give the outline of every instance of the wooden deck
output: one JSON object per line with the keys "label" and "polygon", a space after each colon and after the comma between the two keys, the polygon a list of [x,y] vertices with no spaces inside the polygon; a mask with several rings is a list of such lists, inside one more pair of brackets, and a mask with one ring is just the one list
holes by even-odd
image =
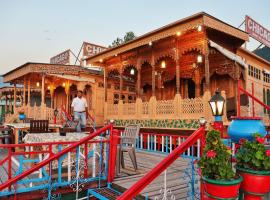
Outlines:
{"label": "wooden deck", "polygon": [[[167,156],[164,154],[152,153],[140,151],[136,152],[138,166],[138,170],[136,171],[133,169],[132,164],[127,153],[124,157],[125,159],[125,169],[121,169],[121,174],[117,177],[113,183],[114,188],[119,189],[117,190],[123,191],[129,188],[136,182],[152,169],[162,160]],[[170,199],[169,193],[175,196],[175,199],[189,199],[188,196],[189,192],[188,185],[189,180],[187,177],[185,180],[185,172],[189,171],[190,166],[189,165],[190,159],[186,158],[178,158],[167,170],[167,187],[168,193],[167,197]],[[152,183],[141,192],[141,195],[150,199],[154,199],[162,194],[160,192],[163,187],[164,190],[164,172],[159,177],[155,179]]]}
{"label": "wooden deck", "polygon": [[[162,160],[167,156],[165,154],[145,152],[143,151],[139,151],[135,154],[137,155],[138,170],[134,170],[128,154],[124,154],[125,162],[125,169],[121,169],[121,174],[118,175],[113,183],[113,187],[119,191],[123,192],[130,187],[158,164]],[[188,185],[189,179],[184,179],[185,173],[189,168],[190,159],[186,158],[178,158],[167,170],[167,185],[168,193],[172,193],[175,197],[175,199],[188,199],[189,190]],[[150,185],[143,190],[140,196],[148,197],[150,199],[154,199],[154,197],[158,197],[160,195],[160,191],[164,186],[164,172],[158,178],[153,181]],[[4,167],[0,167],[0,184],[8,180],[7,174],[7,162]],[[17,188],[28,188],[31,186],[28,184],[17,184]],[[13,165],[12,172],[13,177],[19,168]],[[0,149],[0,157],[2,158],[8,153]],[[34,175],[25,179],[34,178],[38,178],[38,174],[32,174]],[[32,184],[35,185],[35,183]],[[140,198],[135,199],[141,199]]]}

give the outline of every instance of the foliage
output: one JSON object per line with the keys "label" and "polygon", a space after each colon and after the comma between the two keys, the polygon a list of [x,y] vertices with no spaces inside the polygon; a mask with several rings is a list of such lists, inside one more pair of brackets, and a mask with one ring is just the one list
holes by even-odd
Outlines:
{"label": "foliage", "polygon": [[254,170],[270,170],[270,150],[267,150],[265,146],[264,145],[264,140],[265,140],[261,135],[256,133],[255,135],[254,133],[254,137],[253,141],[250,141],[243,139],[240,140],[240,145],[241,145],[236,154],[237,164],[238,167],[243,168]]}
{"label": "foliage", "polygon": [[111,43],[113,44],[108,47],[110,48],[115,47],[128,42],[136,38],[135,34],[133,33],[135,32],[130,31],[128,33],[127,31],[124,37],[124,39],[118,37]]}
{"label": "foliage", "polygon": [[201,169],[201,172],[204,177],[216,180],[230,180],[235,178],[235,173],[232,168],[231,161],[231,149],[225,146],[221,140],[220,136],[220,132],[219,132],[215,130],[210,130],[212,131],[209,131],[206,137],[206,142],[202,157],[198,163]]}

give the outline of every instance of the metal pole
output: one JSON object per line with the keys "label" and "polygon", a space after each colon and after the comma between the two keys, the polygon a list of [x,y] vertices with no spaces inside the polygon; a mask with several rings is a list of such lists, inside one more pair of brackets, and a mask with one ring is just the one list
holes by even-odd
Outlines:
{"label": "metal pole", "polygon": [[78,58],[80,54],[84,44],[84,42],[81,46],[80,50],[77,56],[78,57],[74,56],[76,57],[76,60],[74,64],[75,66],[78,60]]}
{"label": "metal pole", "polygon": [[[255,116],[255,110],[254,99],[252,99],[252,112],[254,118]],[[252,96],[254,96],[254,84],[252,81]]]}
{"label": "metal pole", "polygon": [[238,89],[237,96],[237,116],[240,117],[241,116],[240,105],[240,80],[238,80],[238,84],[237,91]]}

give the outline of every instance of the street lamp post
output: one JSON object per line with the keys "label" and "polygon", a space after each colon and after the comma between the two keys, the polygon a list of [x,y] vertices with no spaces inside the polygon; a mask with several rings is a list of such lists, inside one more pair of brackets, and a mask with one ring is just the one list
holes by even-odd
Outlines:
{"label": "street lamp post", "polygon": [[213,126],[214,129],[220,131],[222,137],[223,137],[223,133],[224,129],[222,118],[224,107],[225,99],[221,96],[220,91],[216,91],[215,93],[216,94],[212,96],[209,102],[212,112],[212,113],[215,118],[215,120]]}

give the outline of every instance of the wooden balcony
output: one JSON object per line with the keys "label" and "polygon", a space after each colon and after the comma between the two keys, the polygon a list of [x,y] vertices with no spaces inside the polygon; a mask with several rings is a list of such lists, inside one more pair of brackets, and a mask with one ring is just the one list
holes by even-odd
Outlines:
{"label": "wooden balcony", "polygon": [[[116,127],[123,127],[126,125],[131,123],[140,124],[142,128],[175,129],[189,129],[194,130],[199,127],[199,118],[203,117],[209,122],[213,121],[213,116],[212,116],[210,107],[208,102],[211,97],[209,92],[205,92],[203,96],[191,99],[182,99],[180,95],[176,95],[174,99],[170,100],[164,100],[158,101],[155,97],[151,97],[148,102],[143,102],[139,97],[135,103],[124,103],[121,101],[117,104],[105,103],[105,119],[109,120],[114,119]],[[223,117],[226,122],[227,120],[226,113]],[[225,95],[224,91],[222,94]]]}

